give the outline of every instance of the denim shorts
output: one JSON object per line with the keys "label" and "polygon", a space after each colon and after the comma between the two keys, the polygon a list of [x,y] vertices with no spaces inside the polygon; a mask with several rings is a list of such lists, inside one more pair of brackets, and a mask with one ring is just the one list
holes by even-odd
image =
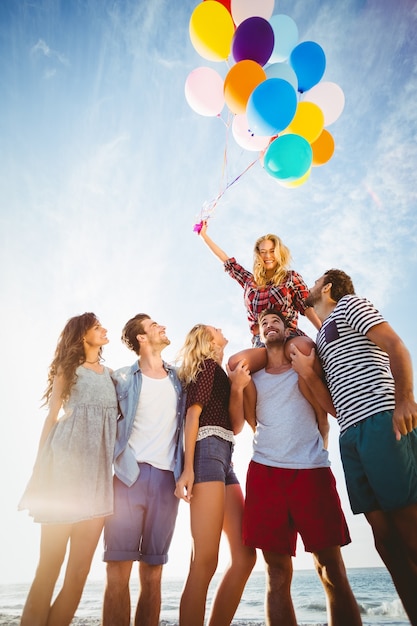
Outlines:
{"label": "denim shorts", "polygon": [[233,469],[231,461],[233,449],[233,443],[214,435],[211,435],[196,442],[194,457],[194,472],[195,476],[194,483],[218,481],[222,482],[226,485],[239,484],[238,480]]}
{"label": "denim shorts", "polygon": [[179,499],[174,495],[175,483],[173,472],[156,468],[146,463],[138,463],[140,471],[138,478],[132,486],[128,487],[115,476],[114,481],[114,514],[105,518],[104,533],[104,561],[143,561],[151,565],[164,565],[168,559],[168,551],[173,535],[178,509]]}
{"label": "denim shorts", "polygon": [[417,428],[397,441],[393,429],[392,421],[393,411],[389,410],[378,413],[350,426],[340,437],[339,441],[341,456],[345,474],[348,494],[352,510],[355,514],[371,512],[375,510],[392,511],[417,503]]}

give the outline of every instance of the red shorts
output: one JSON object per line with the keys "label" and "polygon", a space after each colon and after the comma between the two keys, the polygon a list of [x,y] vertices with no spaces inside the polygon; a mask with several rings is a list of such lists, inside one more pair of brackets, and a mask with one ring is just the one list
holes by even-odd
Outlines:
{"label": "red shorts", "polygon": [[248,470],[246,488],[246,496],[243,523],[243,541],[245,545],[268,551],[295,556],[297,533],[301,535],[306,551],[316,553],[326,548],[347,545],[351,540],[336,488],[335,478],[329,467],[301,470],[270,467],[251,461]]}

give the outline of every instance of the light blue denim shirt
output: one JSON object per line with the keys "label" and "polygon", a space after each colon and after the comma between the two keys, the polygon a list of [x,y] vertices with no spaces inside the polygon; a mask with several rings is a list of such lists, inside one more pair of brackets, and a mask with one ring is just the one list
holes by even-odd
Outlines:
{"label": "light blue denim shirt", "polygon": [[[112,377],[116,390],[120,414],[117,427],[117,432],[114,455],[114,470],[117,477],[127,486],[131,486],[139,476],[139,467],[131,448],[128,443],[132,430],[138,405],[142,382],[142,374],[138,360],[131,366],[126,366],[113,372]],[[176,482],[183,471],[183,435],[185,404],[185,393],[177,376],[175,368],[164,362],[163,364],[174,387],[177,397],[177,426],[175,438],[175,460],[174,475]]]}

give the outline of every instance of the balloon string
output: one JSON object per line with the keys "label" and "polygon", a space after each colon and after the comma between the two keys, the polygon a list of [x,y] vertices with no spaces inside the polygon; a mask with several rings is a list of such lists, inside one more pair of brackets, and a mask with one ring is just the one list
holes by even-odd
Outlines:
{"label": "balloon string", "polygon": [[[227,121],[224,120],[220,115],[218,116],[225,125],[226,129],[225,136],[225,146],[223,154],[223,161],[220,182],[220,190],[216,197],[209,201],[204,202],[199,217],[199,221],[194,225],[193,230],[199,234],[203,225],[203,222],[213,217],[215,208],[217,204],[226,191],[242,177],[259,159],[258,157],[230,182],[228,182],[228,145],[232,116],[231,112],[229,110]],[[224,185],[225,178],[227,183]]]}
{"label": "balloon string", "polygon": [[203,222],[208,220],[211,217],[213,217],[214,210],[218,202],[227,190],[234,184],[251,168],[258,162],[259,158],[258,156],[253,162],[249,164],[246,168],[229,183],[225,186],[223,190],[213,199],[209,202],[205,202],[200,212],[200,221],[194,225],[193,230],[195,232],[200,233],[203,225]]}

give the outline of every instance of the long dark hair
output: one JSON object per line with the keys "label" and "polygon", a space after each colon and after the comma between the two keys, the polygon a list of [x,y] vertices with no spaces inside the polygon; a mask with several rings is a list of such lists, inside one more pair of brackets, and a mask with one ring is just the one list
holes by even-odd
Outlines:
{"label": "long dark hair", "polygon": [[[64,386],[62,394],[62,400],[68,399],[72,387],[76,380],[76,376],[75,372],[78,366],[85,361],[85,353],[83,339],[87,331],[93,327],[98,321],[97,316],[93,312],[88,312],[81,315],[70,318],[66,324],[58,340],[53,360],[49,367],[48,376],[48,384],[42,399],[46,405],[51,396],[54,377],[59,373],[63,375],[64,381]],[[99,353],[99,358],[101,357],[102,349],[100,346]]]}

